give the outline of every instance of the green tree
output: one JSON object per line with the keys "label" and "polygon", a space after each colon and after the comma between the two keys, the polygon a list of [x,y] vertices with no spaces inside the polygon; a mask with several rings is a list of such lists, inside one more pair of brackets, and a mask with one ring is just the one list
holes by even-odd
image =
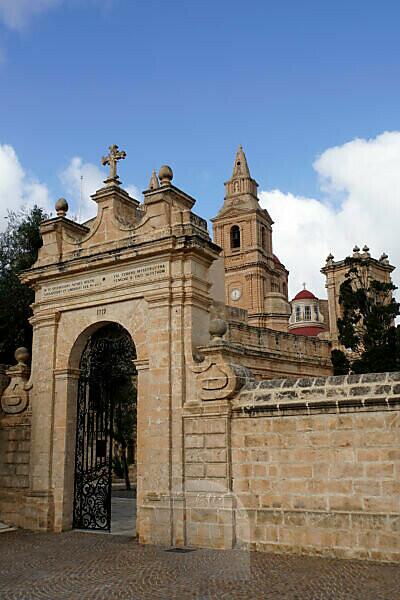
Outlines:
{"label": "green tree", "polygon": [[113,438],[119,445],[121,449],[121,463],[114,464],[114,469],[117,475],[121,474],[125,480],[126,489],[130,491],[131,487],[129,477],[129,472],[127,454],[128,443],[133,440],[136,424],[136,411],[137,395],[136,388],[131,377],[126,377],[119,381],[115,388],[114,403],[115,401],[114,427]]}
{"label": "green tree", "polygon": [[349,372],[358,373],[393,371],[400,370],[400,329],[395,324],[395,319],[400,313],[400,305],[392,295],[397,288],[393,284],[371,279],[367,261],[363,258],[351,258],[346,259],[349,268],[340,287],[339,302],[342,308],[342,317],[338,319],[339,343],[347,349],[347,355],[341,350],[332,350],[332,361],[335,375]]}
{"label": "green tree", "polygon": [[348,374],[350,369],[350,361],[342,350],[337,349],[333,349],[331,353],[331,358],[333,369],[335,375],[341,375]]}
{"label": "green tree", "polygon": [[40,207],[34,206],[31,210],[9,211],[7,218],[7,227],[0,235],[0,363],[10,364],[14,363],[14,351],[19,346],[26,346],[31,352],[32,340],[32,328],[28,320],[32,314],[30,306],[34,300],[34,291],[19,281],[19,274],[24,270],[30,268],[37,259],[38,251],[42,243],[39,230],[40,223],[48,217]]}

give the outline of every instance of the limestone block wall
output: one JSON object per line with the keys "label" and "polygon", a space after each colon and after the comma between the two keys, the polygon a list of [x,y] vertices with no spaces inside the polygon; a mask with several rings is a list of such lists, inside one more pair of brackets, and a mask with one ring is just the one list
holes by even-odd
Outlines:
{"label": "limestone block wall", "polygon": [[14,416],[0,417],[0,519],[4,522],[24,527],[26,496],[29,486],[30,429],[31,431],[30,414]]}
{"label": "limestone block wall", "polygon": [[254,549],[276,552],[294,552],[379,560],[400,560],[400,372],[291,380],[250,381],[234,401],[231,426],[232,490],[237,502],[236,521],[236,542]]}

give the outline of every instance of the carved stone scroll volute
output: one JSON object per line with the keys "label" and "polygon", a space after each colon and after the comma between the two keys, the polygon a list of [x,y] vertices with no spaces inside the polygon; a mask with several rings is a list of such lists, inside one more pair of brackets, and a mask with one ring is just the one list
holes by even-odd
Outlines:
{"label": "carved stone scroll volute", "polygon": [[198,399],[203,401],[222,400],[227,400],[233,398],[244,385],[248,379],[252,378],[252,373],[246,368],[233,362],[229,346],[223,339],[227,329],[227,325],[224,320],[216,318],[211,320],[209,329],[211,340],[208,346],[199,348],[197,354],[203,359],[200,363],[192,366],[192,371],[196,374]]}
{"label": "carved stone scroll volute", "polygon": [[1,400],[1,407],[5,414],[17,414],[22,412],[28,407],[29,401],[29,390],[31,387],[28,383],[30,375],[30,368],[26,363],[29,359],[29,351],[25,348],[18,348],[15,353],[15,358],[18,364],[9,368],[6,373],[10,379],[10,383],[3,393]]}
{"label": "carved stone scroll volute", "polygon": [[199,396],[201,400],[220,400],[230,398],[236,394],[244,384],[245,380],[245,369],[236,365],[213,362],[212,359],[204,361],[201,365],[192,368],[197,376]]}

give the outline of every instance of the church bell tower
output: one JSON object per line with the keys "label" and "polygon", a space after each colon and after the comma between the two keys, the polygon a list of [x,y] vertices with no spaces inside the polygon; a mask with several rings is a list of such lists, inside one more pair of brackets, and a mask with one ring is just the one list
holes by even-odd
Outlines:
{"label": "church bell tower", "polygon": [[232,176],[225,184],[225,197],[223,206],[213,221],[214,242],[223,248],[225,275],[225,300],[226,304],[248,310],[248,323],[287,332],[290,310],[287,287],[288,272],[273,253],[272,246],[272,228],[273,222],[267,210],[261,208],[257,194],[258,183],[251,177],[243,147],[239,146],[236,154]]}

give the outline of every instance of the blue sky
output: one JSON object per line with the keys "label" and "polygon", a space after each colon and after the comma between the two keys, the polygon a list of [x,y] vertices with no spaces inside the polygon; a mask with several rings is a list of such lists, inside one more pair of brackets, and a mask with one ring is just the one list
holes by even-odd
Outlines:
{"label": "blue sky", "polygon": [[[399,39],[400,5],[399,1],[337,0],[226,1],[84,0],[0,0],[0,143],[12,146],[25,173],[45,185],[52,199],[65,193],[60,175],[74,156],[96,165],[110,143],[116,143],[128,153],[120,172],[122,180],[144,190],[152,170],[167,162],[174,168],[174,183],[198,199],[197,211],[209,219],[216,213],[223,199],[223,183],[230,174],[236,147],[243,143],[252,173],[264,191],[274,189],[301,196],[327,200],[312,163],[327,150],[358,138],[371,139],[398,127],[400,115],[400,72]],[[329,190],[329,203],[341,203],[343,190]]]}

